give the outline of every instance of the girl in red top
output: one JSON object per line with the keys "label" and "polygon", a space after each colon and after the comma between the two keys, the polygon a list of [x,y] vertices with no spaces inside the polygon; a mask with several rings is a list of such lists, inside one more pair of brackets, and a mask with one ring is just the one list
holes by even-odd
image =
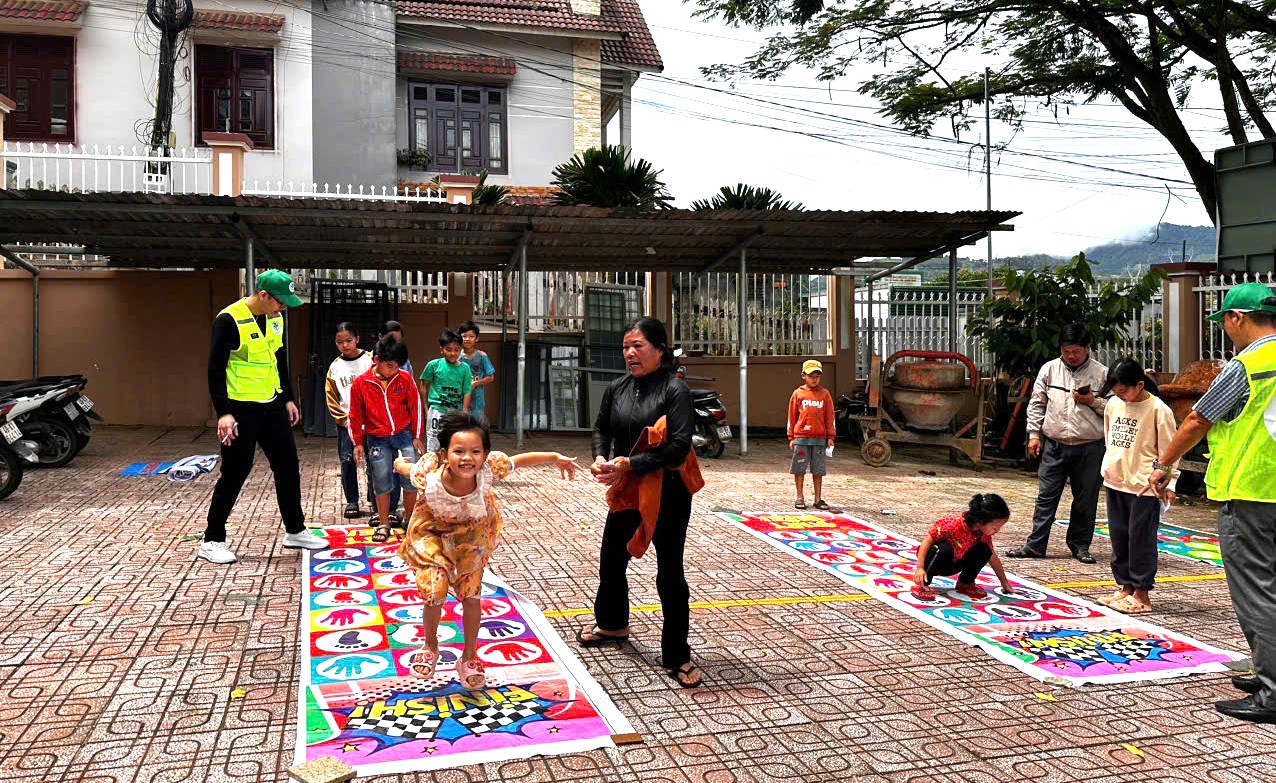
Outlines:
{"label": "girl in red top", "polygon": [[1003,498],[995,494],[978,494],[973,496],[966,512],[937,520],[919,546],[912,595],[923,600],[933,599],[937,595],[930,585],[932,577],[958,575],[956,591],[966,597],[978,600],[987,597],[987,592],[974,582],[985,565],[990,565],[1000,581],[1003,594],[1013,594],[1000,560],[993,547],[992,538],[1007,523],[1010,512]]}

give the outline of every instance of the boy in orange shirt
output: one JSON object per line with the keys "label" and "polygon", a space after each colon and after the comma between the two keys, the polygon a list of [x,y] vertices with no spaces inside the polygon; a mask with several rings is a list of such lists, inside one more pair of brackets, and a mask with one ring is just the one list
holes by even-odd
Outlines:
{"label": "boy in orange shirt", "polygon": [[835,431],[835,417],[834,402],[830,393],[820,385],[822,378],[822,364],[815,360],[807,360],[802,367],[803,384],[792,395],[789,402],[787,435],[790,449],[793,453],[791,472],[795,477],[796,494],[795,509],[806,509],[804,497],[804,477],[808,470],[812,474],[815,497],[814,508],[826,511],[831,507],[822,498],[822,479],[827,469],[827,449],[834,445]]}

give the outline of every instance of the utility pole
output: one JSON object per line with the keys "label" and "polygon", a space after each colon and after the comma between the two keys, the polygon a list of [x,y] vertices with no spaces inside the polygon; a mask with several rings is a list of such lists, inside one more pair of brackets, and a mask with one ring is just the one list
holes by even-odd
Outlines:
{"label": "utility pole", "polygon": [[[990,95],[989,80],[990,70],[986,66],[984,76],[985,132],[985,168],[986,190],[986,210],[991,214],[992,208],[991,170],[990,107]],[[992,235],[990,231],[986,236],[987,250],[987,277],[988,295],[992,297],[994,290],[994,277],[992,239]]]}
{"label": "utility pole", "polygon": [[146,10],[147,19],[160,33],[159,65],[154,118],[150,136],[150,147],[153,152],[159,150],[166,156],[169,148],[169,137],[171,132],[174,89],[174,73],[178,38],[193,22],[194,9],[191,0],[148,0]]}

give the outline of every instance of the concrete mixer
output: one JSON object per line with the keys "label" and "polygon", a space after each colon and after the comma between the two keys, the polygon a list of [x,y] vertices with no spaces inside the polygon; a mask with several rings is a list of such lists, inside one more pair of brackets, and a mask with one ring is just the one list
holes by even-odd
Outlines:
{"label": "concrete mixer", "polygon": [[[936,351],[906,350],[894,353],[883,362],[878,354],[872,357],[868,381],[866,413],[853,416],[865,433],[861,456],[869,466],[880,467],[890,462],[892,441],[949,447],[953,461],[957,452],[963,453],[978,466],[983,458],[983,441],[987,393],[974,362],[962,354]],[[968,409],[972,402],[975,413],[967,422],[956,421],[963,409]]]}

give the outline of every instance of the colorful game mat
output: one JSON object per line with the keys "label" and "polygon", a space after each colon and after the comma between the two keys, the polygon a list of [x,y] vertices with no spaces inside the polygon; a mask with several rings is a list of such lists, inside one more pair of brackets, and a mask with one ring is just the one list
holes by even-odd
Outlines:
{"label": "colorful game mat", "polygon": [[301,718],[296,749],[297,764],[330,755],[355,768],[359,776],[427,770],[614,746],[613,735],[633,732],[628,722],[558,636],[538,608],[488,572],[484,580],[478,654],[486,669],[488,686],[472,692],[459,684],[454,673],[463,648],[460,605],[448,600],[438,634],[441,656],[436,676],[429,681],[412,677],[409,667],[421,645],[423,610],[410,569],[397,555],[398,541],[373,544],[368,526],[332,526],[315,533],[329,539],[330,549],[305,553],[302,625],[304,649],[299,701]]}
{"label": "colorful game mat", "polygon": [[975,601],[956,593],[954,578],[935,577],[932,584],[938,594],[934,600],[922,600],[910,594],[918,542],[876,525],[844,515],[806,513],[718,512],[720,517],[793,556],[815,565],[880,601],[962,641],[982,648],[991,656],[1045,682],[1076,687],[1084,684],[1167,678],[1196,673],[1225,671],[1225,663],[1241,658],[1237,654],[1210,646],[1191,638],[1007,574],[1016,595],[1004,596],[992,571],[986,568],[977,581],[990,592],[986,599]]}
{"label": "colorful game mat", "polygon": [[[1176,526],[1162,521],[1158,528],[1158,552],[1216,566],[1223,567],[1218,536],[1215,534]],[[1095,530],[1096,534],[1110,539],[1109,529],[1106,520],[1099,520]],[[1055,520],[1056,525],[1066,527],[1069,520]]]}

